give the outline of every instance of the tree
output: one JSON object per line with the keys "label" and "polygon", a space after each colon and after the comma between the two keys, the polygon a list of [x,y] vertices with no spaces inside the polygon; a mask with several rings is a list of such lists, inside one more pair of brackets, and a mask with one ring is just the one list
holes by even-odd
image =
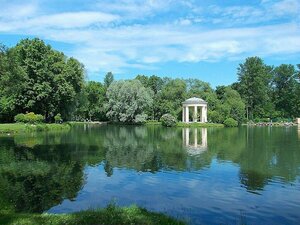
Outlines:
{"label": "tree", "polygon": [[112,72],[108,72],[105,76],[104,80],[104,84],[105,88],[108,88],[114,80],[114,74],[113,76]]}
{"label": "tree", "polygon": [[67,58],[63,53],[53,50],[50,46],[45,44],[42,40],[36,38],[31,40],[27,39],[22,40],[14,47],[8,50],[6,54],[7,56],[6,64],[7,68],[6,73],[0,77],[1,95],[0,103],[3,107],[9,113],[11,118],[15,114],[30,111],[44,115],[47,121],[52,120],[57,113],[61,113],[64,119],[70,118],[75,109],[78,93],[80,93],[83,83],[84,73],[84,69],[83,65],[73,58]]}
{"label": "tree", "polygon": [[181,118],[182,102],[185,100],[186,96],[186,84],[184,80],[179,79],[175,79],[169,81],[164,85],[162,89],[158,94],[156,103],[154,107],[155,107],[155,118],[159,118],[164,114],[170,113],[171,114],[177,118]]}
{"label": "tree", "polygon": [[294,66],[292,65],[282,64],[274,69],[274,76],[273,80],[274,90],[274,100],[277,112],[278,111],[279,111],[282,117],[292,117],[296,116],[299,111],[298,106],[297,108],[297,103],[299,96],[297,96],[297,90],[296,71]]}
{"label": "tree", "polygon": [[104,100],[105,102],[105,89],[103,85],[101,83],[93,81],[89,81],[91,82],[88,82],[85,88],[86,92],[87,100],[87,113],[90,120],[95,119],[101,120],[105,119]]}
{"label": "tree", "polygon": [[152,106],[147,113],[151,118],[151,119],[155,119],[158,120],[160,115],[158,105],[159,95],[157,94],[161,91],[164,84],[164,83],[163,79],[155,75],[148,77],[144,75],[137,75],[135,79],[139,80],[143,85],[143,86],[152,90],[154,94],[153,100],[153,104]]}
{"label": "tree", "polygon": [[239,65],[238,70],[238,77],[239,85],[238,90],[244,101],[246,105],[250,119],[253,119],[255,117],[267,117],[272,116],[273,109],[273,105],[271,101],[271,89],[272,67],[265,65],[262,59],[258,57],[251,57],[246,59],[244,63]]}
{"label": "tree", "polygon": [[218,108],[217,111],[221,114],[223,119],[230,118],[232,118],[240,123],[244,120],[245,116],[245,105],[241,98],[241,97],[237,91],[232,89],[231,87],[219,86],[216,90],[217,95],[221,102],[221,104]]}
{"label": "tree", "polygon": [[136,80],[128,80],[126,81],[122,80],[118,81],[112,83],[109,87],[106,94],[108,99],[107,107],[108,111],[106,115],[110,119],[117,122],[140,123],[144,122],[147,118],[147,114],[145,113],[149,107],[151,107],[153,101],[152,97],[153,95],[152,91],[142,85],[140,81]]}

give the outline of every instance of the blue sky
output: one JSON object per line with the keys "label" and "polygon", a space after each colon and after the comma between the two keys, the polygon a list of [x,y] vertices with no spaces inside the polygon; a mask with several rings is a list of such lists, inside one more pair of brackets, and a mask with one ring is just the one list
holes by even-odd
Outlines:
{"label": "blue sky", "polygon": [[89,80],[102,81],[106,72],[112,71],[117,79],[133,78],[138,74],[165,76],[185,78],[196,78],[209,82],[214,86],[222,84],[229,84],[237,80],[236,70],[237,66],[250,56],[261,56],[267,64],[276,65],[283,63],[300,64],[300,0],[253,0],[249,1],[239,0],[123,0],[50,0],[29,0],[25,1],[17,0],[0,0],[0,42],[8,46],[13,46],[22,38],[38,37],[51,44],[54,48],[78,59],[85,65]]}

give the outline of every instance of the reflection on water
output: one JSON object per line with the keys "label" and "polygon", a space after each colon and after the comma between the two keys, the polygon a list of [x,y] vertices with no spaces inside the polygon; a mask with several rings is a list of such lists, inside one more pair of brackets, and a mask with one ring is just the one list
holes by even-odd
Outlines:
{"label": "reflection on water", "polygon": [[[182,136],[183,144],[187,150],[187,152],[191,155],[197,155],[202,153],[207,150],[207,128],[182,128]],[[198,139],[199,136],[199,141]]]}
{"label": "reflection on water", "polygon": [[281,128],[239,128],[228,129],[184,128],[166,128],[154,126],[89,126],[77,126],[69,132],[61,133],[42,133],[11,137],[0,137],[0,203],[2,207],[19,212],[52,212],[56,213],[71,212],[97,207],[104,207],[113,200],[122,205],[136,204],[153,210],[188,219],[193,224],[234,224],[242,213],[249,224],[296,224],[300,219],[299,213],[300,209],[300,148],[299,127]]}

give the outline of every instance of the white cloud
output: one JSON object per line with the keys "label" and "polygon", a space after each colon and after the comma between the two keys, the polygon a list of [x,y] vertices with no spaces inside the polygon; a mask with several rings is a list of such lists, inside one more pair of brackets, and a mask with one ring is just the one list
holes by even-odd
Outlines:
{"label": "white cloud", "polygon": [[[275,13],[282,12],[282,15],[295,14],[293,10],[298,7],[294,0],[285,0],[274,2],[264,2],[263,5],[271,4],[270,8],[248,6],[220,7],[215,6],[208,8],[213,16],[204,17],[202,10],[190,10],[191,15],[185,15],[165,21],[158,20],[143,24],[144,17],[154,16],[159,12],[163,12],[179,6],[193,8],[192,1],[184,0],[179,1],[169,0],[165,1],[151,0],[143,1],[144,5],[139,0],[123,0],[119,1],[115,0],[105,4],[102,1],[95,6],[93,11],[67,12],[52,14],[46,14],[35,7],[28,6],[19,17],[0,14],[0,31],[15,34],[38,36],[48,40],[72,44],[74,48],[69,53],[84,63],[89,71],[113,71],[117,72],[124,71],[129,68],[154,69],[157,64],[173,61],[178,62],[189,62],[212,61],[242,58],[252,55],[267,56],[285,55],[300,53],[300,30],[295,21],[289,21],[282,24],[277,22],[270,25],[255,24],[259,21],[268,21],[275,17]],[[221,26],[212,27],[207,25],[209,21],[221,24]],[[293,5],[292,10],[287,4]],[[127,21],[134,18],[134,22]]]}
{"label": "white cloud", "polygon": [[147,68],[154,63],[159,63],[171,61],[186,62],[212,61],[238,57],[243,58],[250,55],[256,55],[265,56],[285,54],[300,52],[300,29],[294,24],[265,26],[254,28],[239,28],[223,29],[205,30],[194,27],[188,27],[184,29],[170,25],[156,25],[124,26],[113,28],[107,28],[83,30],[74,29],[68,30],[57,35],[56,30],[48,30],[46,34],[42,32],[38,35],[57,41],[75,44],[77,47],[73,54],[85,64],[89,70],[96,71],[100,69],[104,71],[120,71],[126,68]]}
{"label": "white cloud", "polygon": [[59,29],[78,28],[87,27],[91,25],[103,24],[115,21],[119,18],[119,16],[105,13],[88,11],[81,12],[72,12],[62,13],[50,15],[38,16],[31,18],[26,19],[14,20],[8,22],[4,20],[5,21],[0,22],[1,26],[0,31],[7,31],[20,29],[24,30],[25,29],[31,29],[35,30],[40,29],[55,28]]}
{"label": "white cloud", "polygon": [[142,19],[148,16],[154,15],[156,13],[162,11],[168,11],[174,6],[179,4],[182,5],[186,5],[188,1],[184,0],[142,0],[144,1],[138,0],[111,0],[107,2],[102,1],[98,1],[97,6],[98,9],[102,11],[113,13],[117,13],[127,18],[134,19],[134,18],[138,19]]}
{"label": "white cloud", "polygon": [[26,2],[22,4],[13,4],[13,2],[9,1],[2,1],[4,2],[0,2],[1,7],[0,14],[0,19],[17,19],[29,17],[35,14],[38,10],[38,4],[35,2]]}
{"label": "white cloud", "polygon": [[288,15],[295,14],[299,14],[300,12],[300,4],[299,0],[282,0],[272,5],[272,9],[271,9],[275,14],[279,15],[283,15],[290,14]]}

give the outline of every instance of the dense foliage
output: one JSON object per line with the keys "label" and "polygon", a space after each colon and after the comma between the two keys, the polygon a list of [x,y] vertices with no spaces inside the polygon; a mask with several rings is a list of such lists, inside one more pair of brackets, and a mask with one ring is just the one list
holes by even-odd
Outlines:
{"label": "dense foliage", "polygon": [[144,123],[147,118],[147,114],[145,114],[147,108],[151,107],[153,101],[152,98],[152,91],[142,85],[140,81],[136,80],[130,80],[128,81],[117,81],[112,83],[109,87],[106,94],[108,99],[107,108],[108,109],[107,113],[107,117],[111,120],[116,122],[137,123]]}
{"label": "dense foliage", "polygon": [[224,122],[225,127],[237,127],[238,126],[238,122],[232,118],[227,118]]}
{"label": "dense foliage", "polygon": [[19,42],[15,47],[9,48],[0,45],[0,122],[12,122],[16,114],[31,112],[43,115],[46,121],[55,122],[55,115],[61,114],[61,120],[111,120],[119,122],[141,123],[147,120],[159,120],[165,114],[170,114],[180,121],[182,114],[181,102],[190,97],[198,97],[208,101],[208,122],[223,123],[226,118],[231,118],[240,123],[250,120],[257,121],[262,118],[276,120],[299,117],[300,113],[300,66],[282,64],[277,67],[266,65],[260,57],[249,57],[237,68],[238,82],[228,86],[218,86],[214,89],[207,83],[197,79],[180,79],[162,78],[155,75],[150,76],[138,75],[135,79],[115,82],[113,74],[109,71],[105,77],[103,83],[94,81],[84,81],[84,66],[75,59],[66,57],[63,53],[54,50],[39,39],[26,39]]}
{"label": "dense foliage", "polygon": [[0,59],[0,110],[0,117],[1,121],[11,121],[14,115],[28,111],[34,112],[43,115],[47,121],[51,121],[56,113],[61,113],[64,118],[70,119],[72,114],[75,110],[77,98],[82,88],[84,80],[84,67],[75,58],[67,58],[63,53],[53,50],[50,46],[45,44],[42,40],[36,39],[31,40],[27,39],[21,41],[14,47],[9,49],[1,48]]}
{"label": "dense foliage", "polygon": [[37,123],[42,123],[44,121],[44,117],[42,115],[33,113],[34,112],[31,112],[29,113],[24,114],[20,113],[22,114],[17,114],[14,118],[15,122],[20,123],[32,123],[30,124]]}
{"label": "dense foliage", "polygon": [[172,127],[176,125],[176,121],[177,122],[175,117],[170,114],[164,114],[161,118],[160,120],[163,126],[170,127]]}

